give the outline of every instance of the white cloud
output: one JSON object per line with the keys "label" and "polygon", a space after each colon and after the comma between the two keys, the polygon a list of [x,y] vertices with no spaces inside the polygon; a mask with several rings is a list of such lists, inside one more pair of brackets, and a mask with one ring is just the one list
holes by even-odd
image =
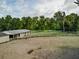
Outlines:
{"label": "white cloud", "polygon": [[[35,8],[38,11],[38,15],[46,15],[46,16],[51,16],[55,12],[62,9],[62,8],[61,6],[63,6],[65,0],[62,0],[60,1],[60,0],[39,0],[40,2],[38,2],[38,4],[35,6]],[[48,14],[48,15],[47,15]],[[50,15],[49,15],[50,14]]]}
{"label": "white cloud", "polygon": [[76,9],[79,9],[78,6],[73,2],[76,0],[65,0],[63,10],[68,14],[77,12],[76,11]]}
{"label": "white cloud", "polygon": [[[6,0],[1,0],[0,1],[0,15],[5,15],[10,14],[10,15],[19,17],[22,16],[38,16],[43,15],[48,16],[52,16],[55,12],[61,10],[59,11],[64,11],[68,14],[73,12],[78,13],[79,13],[78,9],[79,11],[79,7],[73,2],[76,0],[33,0],[34,2],[33,3],[31,2],[32,0],[16,0],[15,5],[10,5],[6,4]],[[29,4],[30,2],[32,4]],[[29,3],[27,2],[29,1]],[[8,1],[10,0],[7,0]]]}
{"label": "white cloud", "polygon": [[8,7],[8,6],[5,1],[6,0],[2,1],[2,0],[0,2],[0,16],[9,14],[13,12],[11,7]]}

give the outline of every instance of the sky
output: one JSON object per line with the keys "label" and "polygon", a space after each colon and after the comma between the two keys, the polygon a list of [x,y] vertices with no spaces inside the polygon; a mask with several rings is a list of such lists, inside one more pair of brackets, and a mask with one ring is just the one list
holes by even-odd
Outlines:
{"label": "sky", "polygon": [[14,17],[20,17],[27,16],[25,17],[30,16],[39,16],[44,15],[45,16],[52,17],[55,12],[60,11],[65,11],[67,15],[68,14],[73,13],[78,13],[79,15],[79,6],[78,6],[73,2],[76,0],[0,0],[0,17],[8,15],[10,15]]}

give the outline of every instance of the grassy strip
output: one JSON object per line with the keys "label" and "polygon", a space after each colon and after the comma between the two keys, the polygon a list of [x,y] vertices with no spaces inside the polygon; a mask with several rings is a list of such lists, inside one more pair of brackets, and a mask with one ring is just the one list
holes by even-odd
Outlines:
{"label": "grassy strip", "polygon": [[52,30],[48,31],[50,30],[47,30],[43,31],[32,31],[32,32],[31,36],[34,37],[48,37],[61,36],[79,36],[79,34],[77,33],[69,32],[71,33],[66,32],[56,31],[50,31]]}

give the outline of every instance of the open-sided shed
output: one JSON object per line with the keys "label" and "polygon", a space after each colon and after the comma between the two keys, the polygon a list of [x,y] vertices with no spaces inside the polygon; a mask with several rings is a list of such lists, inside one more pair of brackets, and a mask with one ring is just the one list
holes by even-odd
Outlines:
{"label": "open-sided shed", "polygon": [[1,32],[9,36],[10,41],[11,40],[19,38],[25,38],[30,37],[31,33],[31,31],[30,30],[22,29],[20,30],[13,30],[5,31]]}

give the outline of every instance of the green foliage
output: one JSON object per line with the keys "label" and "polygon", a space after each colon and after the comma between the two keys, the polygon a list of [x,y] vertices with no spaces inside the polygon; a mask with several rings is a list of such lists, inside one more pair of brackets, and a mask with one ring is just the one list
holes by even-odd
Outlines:
{"label": "green foliage", "polygon": [[71,13],[71,14],[66,16],[65,27],[66,31],[77,31],[78,27],[78,15],[73,13]]}
{"label": "green foliage", "polygon": [[9,30],[22,29],[36,30],[56,30],[63,31],[67,32],[65,31],[70,32],[74,31],[73,32],[75,31],[75,33],[78,29],[79,31],[79,16],[77,14],[73,13],[72,13],[69,15],[65,15],[65,12],[59,11],[55,13],[53,18],[52,16],[51,18],[42,16],[38,17],[39,16],[32,17],[28,16],[30,17],[15,18],[13,18],[9,15],[8,15],[5,17],[0,18],[0,31]]}
{"label": "green foliage", "polygon": [[64,19],[65,15],[65,12],[64,12],[59,11],[55,13],[54,16],[55,19],[57,23],[57,29],[65,30],[64,29],[64,25],[63,27],[64,23],[63,24],[65,17]]}

